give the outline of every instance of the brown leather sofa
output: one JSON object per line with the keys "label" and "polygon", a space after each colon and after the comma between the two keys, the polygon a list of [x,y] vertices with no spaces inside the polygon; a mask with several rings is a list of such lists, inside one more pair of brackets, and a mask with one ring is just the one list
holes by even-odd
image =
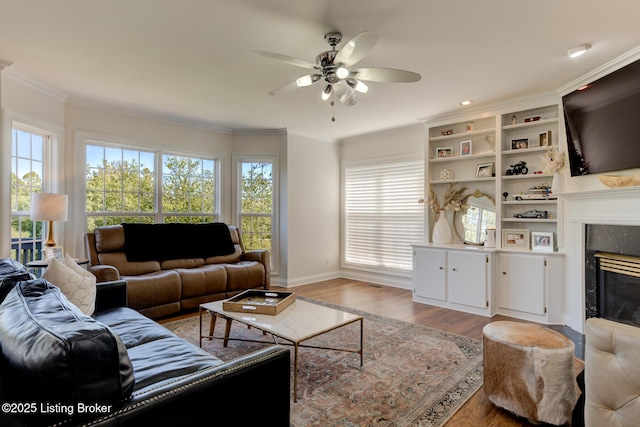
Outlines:
{"label": "brown leather sofa", "polygon": [[[124,280],[128,283],[128,306],[151,318],[158,318],[196,308],[203,303],[228,298],[248,289],[270,289],[270,269],[269,252],[265,250],[245,252],[239,230],[233,225],[227,226],[233,244],[232,253],[222,255],[195,257],[190,249],[194,243],[193,235],[182,231],[184,227],[195,227],[199,225],[177,224],[146,224],[149,229],[144,241],[126,242],[126,224],[100,227],[85,235],[85,248],[89,263],[88,270],[98,277],[98,282]],[[144,250],[145,244],[154,259],[135,260],[127,250],[134,244]],[[196,240],[213,245],[216,238],[199,232]],[[189,257],[182,258],[181,252],[187,253]]]}

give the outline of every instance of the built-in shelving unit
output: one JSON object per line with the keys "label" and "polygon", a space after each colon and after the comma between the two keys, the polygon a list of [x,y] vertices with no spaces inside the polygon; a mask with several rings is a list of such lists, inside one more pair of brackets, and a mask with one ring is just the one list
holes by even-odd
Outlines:
{"label": "built-in shelving unit", "polygon": [[[528,103],[524,109],[506,109],[465,120],[434,122],[429,125],[426,152],[426,173],[428,184],[441,201],[448,184],[455,183],[467,187],[470,194],[477,190],[495,199],[496,249],[491,249],[459,243],[414,245],[414,301],[485,315],[501,314],[544,323],[558,323],[561,319],[561,283],[563,276],[563,254],[556,252],[537,252],[530,250],[517,250],[502,244],[502,231],[512,229],[555,233],[558,239],[561,233],[562,202],[553,197],[545,199],[527,199],[523,194],[533,187],[552,184],[553,176],[542,172],[541,159],[550,144],[557,145],[559,140],[559,108],[557,104],[537,107]],[[529,170],[526,174],[507,174],[507,170],[523,160]],[[519,218],[515,216],[533,210],[546,212],[546,217]],[[481,208],[490,210],[493,204],[489,203]],[[492,166],[491,173],[487,176],[487,165]],[[455,228],[451,217],[447,215],[451,226]],[[468,145],[470,149],[465,153],[464,148]]]}
{"label": "built-in shelving unit", "polygon": [[[541,158],[546,152],[549,146],[558,145],[558,105],[551,105],[535,108],[505,113],[501,114],[501,156],[498,187],[501,203],[501,229],[526,229],[530,231],[552,232],[557,235],[558,211],[557,195],[550,195],[549,200],[533,199],[515,200],[516,197],[537,186],[551,186],[554,176],[542,173]],[[506,175],[507,171],[514,165],[522,161],[526,162],[528,173],[519,175]],[[533,210],[545,211],[548,218],[516,218],[515,214],[521,214]],[[508,193],[506,202],[503,193]]]}

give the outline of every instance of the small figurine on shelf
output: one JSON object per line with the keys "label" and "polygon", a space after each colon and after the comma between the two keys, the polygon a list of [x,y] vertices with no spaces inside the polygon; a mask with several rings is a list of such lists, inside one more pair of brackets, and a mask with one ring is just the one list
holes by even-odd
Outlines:
{"label": "small figurine on shelf", "polygon": [[517,116],[514,114],[512,117],[512,125],[518,124],[517,123]]}
{"label": "small figurine on shelf", "polygon": [[507,201],[507,198],[509,194],[508,192],[503,192],[502,194],[504,198],[504,201]]}
{"label": "small figurine on shelf", "polygon": [[511,168],[506,170],[505,175],[509,176],[514,175],[525,175],[528,173],[528,169],[526,165],[527,164],[525,161],[521,161],[512,166],[511,164]]}

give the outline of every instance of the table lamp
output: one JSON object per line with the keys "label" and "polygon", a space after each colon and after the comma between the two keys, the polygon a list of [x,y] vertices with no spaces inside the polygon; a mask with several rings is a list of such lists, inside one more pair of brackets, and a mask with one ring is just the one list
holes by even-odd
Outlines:
{"label": "table lamp", "polygon": [[31,208],[30,219],[38,221],[49,221],[48,230],[48,238],[44,245],[51,247],[57,246],[53,236],[53,221],[67,221],[68,213],[68,195],[62,194],[40,193],[32,193],[31,202]]}

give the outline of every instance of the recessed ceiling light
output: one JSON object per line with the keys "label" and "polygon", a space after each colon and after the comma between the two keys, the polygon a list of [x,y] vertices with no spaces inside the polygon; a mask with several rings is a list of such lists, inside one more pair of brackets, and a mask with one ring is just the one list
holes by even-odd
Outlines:
{"label": "recessed ceiling light", "polygon": [[474,101],[471,100],[464,100],[460,102],[460,105],[464,106],[468,106],[469,105]]}
{"label": "recessed ceiling light", "polygon": [[587,44],[582,44],[568,49],[567,53],[570,58],[576,58],[583,55],[587,50],[591,48],[591,45]]}

